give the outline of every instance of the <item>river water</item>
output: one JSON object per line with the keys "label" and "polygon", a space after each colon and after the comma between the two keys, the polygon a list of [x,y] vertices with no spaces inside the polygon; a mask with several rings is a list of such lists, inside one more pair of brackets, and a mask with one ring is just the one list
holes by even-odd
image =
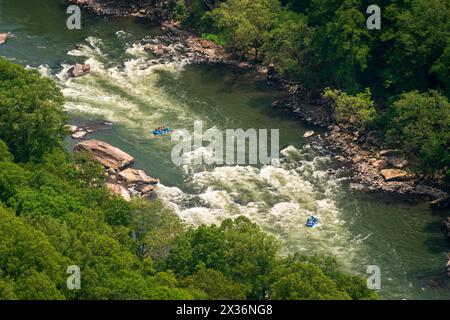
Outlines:
{"label": "river water", "polygon": [[[161,34],[161,30],[137,19],[95,17],[83,11],[81,30],[70,31],[66,27],[66,1],[0,0],[0,32],[11,32],[11,39],[0,48],[0,54],[20,64],[39,69],[43,75],[53,77],[60,85],[66,99],[65,107],[70,116],[70,123],[101,120],[114,122],[113,128],[94,133],[89,137],[109,142],[136,157],[134,166],[145,170],[162,181],[156,193],[188,224],[217,223],[226,218],[245,215],[281,240],[286,253],[297,251],[335,255],[348,270],[365,276],[367,265],[378,265],[381,270],[381,296],[386,299],[450,299],[450,285],[443,271],[448,244],[439,231],[439,224],[445,215],[433,213],[425,203],[410,203],[360,192],[338,175],[331,173],[340,166],[330,158],[312,150],[302,136],[308,128],[300,122],[273,110],[270,105],[278,92],[250,73],[222,66],[189,65],[183,62],[164,63],[142,49],[144,41]],[[214,127],[220,129],[253,128],[280,129],[281,160],[279,164],[263,166],[174,166],[170,156],[174,143],[170,141],[170,136],[152,137],[149,131],[165,122],[172,127],[192,130],[195,120],[202,120],[204,129]],[[64,77],[68,66],[76,62],[91,63],[92,73],[85,77],[70,80]],[[314,211],[321,217],[321,225],[313,229],[304,228],[305,219]],[[68,149],[77,142],[67,139]]]}

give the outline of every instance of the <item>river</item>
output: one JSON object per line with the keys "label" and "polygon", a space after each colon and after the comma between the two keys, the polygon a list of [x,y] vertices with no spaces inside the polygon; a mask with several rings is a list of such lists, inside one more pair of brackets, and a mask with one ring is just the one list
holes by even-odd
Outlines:
{"label": "river", "polygon": [[[286,253],[297,251],[335,255],[348,270],[366,277],[366,265],[378,265],[381,270],[381,296],[385,299],[450,299],[450,284],[443,271],[449,244],[439,232],[439,224],[445,215],[431,212],[426,203],[412,203],[360,192],[339,175],[334,175],[331,170],[340,167],[335,161],[312,150],[303,137],[307,127],[299,121],[273,110],[270,105],[279,92],[250,73],[223,66],[189,65],[182,62],[164,63],[142,49],[143,39],[150,39],[162,32],[159,27],[150,26],[146,22],[128,18],[106,18],[93,16],[83,11],[81,30],[67,30],[66,1],[0,0],[0,32],[11,32],[11,39],[0,48],[0,54],[20,64],[39,69],[43,74],[54,78],[60,85],[66,99],[65,107],[70,116],[70,123],[77,124],[82,121],[103,120],[115,123],[111,129],[98,131],[89,137],[109,142],[136,157],[134,166],[145,170],[162,181],[157,191],[159,197],[174,209],[186,224],[217,223],[226,218],[245,215],[281,240]],[[148,132],[164,122],[172,127],[192,129],[195,120],[202,120],[204,128],[255,128],[280,129],[281,160],[279,165],[257,166],[175,166],[169,156],[174,145],[169,136],[154,138]],[[87,77],[67,80],[65,73],[70,64],[86,61],[91,64],[92,72]],[[321,225],[313,229],[304,228],[305,220],[312,211],[321,216]],[[68,138],[67,143],[69,150],[76,142]]]}

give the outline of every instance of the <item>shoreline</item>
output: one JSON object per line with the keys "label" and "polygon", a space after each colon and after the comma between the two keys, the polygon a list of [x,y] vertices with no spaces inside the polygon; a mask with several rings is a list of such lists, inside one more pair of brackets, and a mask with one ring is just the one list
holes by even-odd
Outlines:
{"label": "shoreline", "polygon": [[[280,93],[280,98],[272,102],[272,107],[292,113],[294,117],[311,125],[327,129],[325,133],[315,134],[307,139],[316,143],[323,147],[338,161],[349,168],[352,180],[362,186],[361,190],[367,192],[379,192],[403,197],[407,200],[430,201],[430,206],[435,209],[442,209],[449,206],[448,186],[426,181],[421,177],[408,171],[405,159],[394,150],[389,149],[378,141],[377,132],[373,131],[366,133],[352,132],[342,125],[333,124],[324,101],[315,101],[310,98],[308,92],[303,91],[300,85],[289,81],[275,74],[274,70],[261,64],[252,64],[248,62],[236,60],[220,46],[209,40],[204,39],[193,31],[183,29],[175,22],[162,19],[157,19],[144,13],[150,8],[111,8],[104,4],[99,4],[94,0],[68,0],[83,7],[99,15],[108,15],[141,17],[161,24],[163,31],[162,35],[156,37],[156,41],[146,44],[144,48],[165,60],[174,61],[184,60],[191,64],[225,64],[244,70],[256,72],[258,77],[276,85]],[[173,43],[183,43],[182,48],[174,49],[169,46]]]}

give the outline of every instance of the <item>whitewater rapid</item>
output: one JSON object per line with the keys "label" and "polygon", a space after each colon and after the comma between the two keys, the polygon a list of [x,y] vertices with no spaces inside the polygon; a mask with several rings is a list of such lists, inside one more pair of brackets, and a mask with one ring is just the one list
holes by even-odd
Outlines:
{"label": "whitewater rapid", "polygon": [[[338,181],[330,170],[333,161],[328,157],[319,155],[309,146],[295,147],[291,145],[282,150],[279,163],[263,166],[251,166],[183,167],[183,185],[172,186],[161,184],[156,188],[159,198],[172,208],[186,224],[195,226],[202,224],[219,224],[222,220],[244,215],[281,240],[286,252],[322,253],[335,255],[349,265],[358,255],[362,240],[352,238],[342,214],[337,205],[337,200],[341,195]],[[142,42],[128,43],[127,33],[117,32],[117,37],[124,40],[123,57],[119,61],[112,59],[106,50],[102,40],[94,37],[87,38],[85,43],[70,51],[68,55],[76,57],[92,66],[89,76],[71,79],[66,76],[69,65],[62,65],[60,72],[55,75],[61,87],[66,100],[65,107],[69,113],[85,114],[95,118],[111,122],[126,129],[129,135],[139,141],[143,140],[141,132],[170,121],[171,126],[177,128],[190,127],[196,119],[207,119],[208,116],[194,112],[189,103],[189,97],[176,96],[160,82],[169,76],[175,80],[183,74],[187,61],[166,62],[145,51]],[[174,144],[168,138],[152,142],[154,148],[170,157],[170,151]],[[322,221],[319,227],[311,229],[304,226],[306,219],[312,214],[318,215]],[[40,66],[41,73],[49,75],[50,71],[44,66]],[[134,143],[138,149],[140,143]]]}

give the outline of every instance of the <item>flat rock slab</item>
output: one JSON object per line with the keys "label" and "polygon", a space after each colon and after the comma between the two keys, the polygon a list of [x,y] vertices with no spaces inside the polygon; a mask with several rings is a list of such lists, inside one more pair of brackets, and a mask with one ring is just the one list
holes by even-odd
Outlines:
{"label": "flat rock slab", "polygon": [[115,171],[120,170],[129,165],[134,161],[133,157],[120,149],[109,144],[105,142],[96,140],[87,140],[76,144],[73,151],[83,151],[92,153],[95,159],[99,161],[102,165],[108,169],[111,169]]}
{"label": "flat rock slab", "polygon": [[396,169],[384,169],[380,171],[380,173],[386,181],[401,181],[406,180],[411,177],[410,176],[407,172],[402,170]]}
{"label": "flat rock slab", "polygon": [[145,171],[129,168],[118,173],[117,176],[120,180],[124,181],[127,184],[157,184],[158,180],[148,175]]}

